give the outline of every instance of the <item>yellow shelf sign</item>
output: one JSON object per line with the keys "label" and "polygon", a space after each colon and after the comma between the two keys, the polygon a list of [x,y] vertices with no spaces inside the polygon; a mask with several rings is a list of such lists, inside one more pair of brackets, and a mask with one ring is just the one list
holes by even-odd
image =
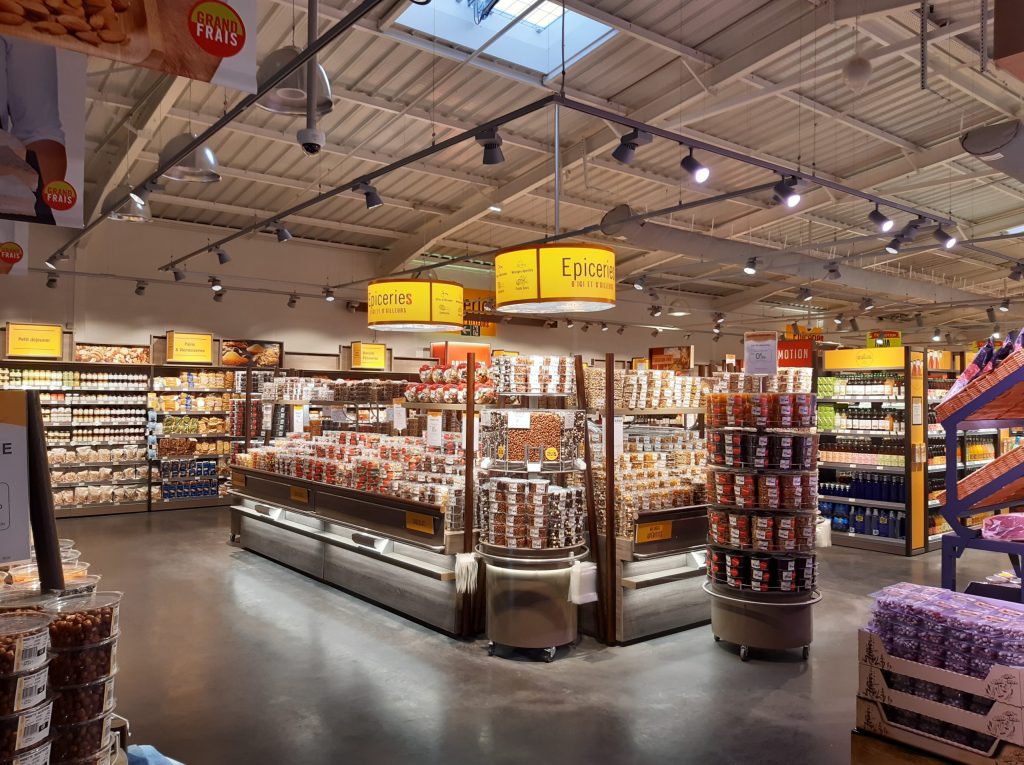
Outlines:
{"label": "yellow shelf sign", "polygon": [[63,329],[61,325],[28,324],[8,322],[6,326],[6,357],[11,358],[26,358],[59,359],[63,358]]}
{"label": "yellow shelf sign", "polygon": [[351,364],[352,369],[382,370],[386,369],[387,349],[386,344],[366,343],[357,341],[352,343]]}
{"label": "yellow shelf sign", "polygon": [[167,331],[167,362],[174,363],[213,364],[213,334],[179,332],[175,331]]}
{"label": "yellow shelf sign", "polygon": [[434,519],[431,515],[425,514],[408,511],[406,513],[406,529],[429,534],[434,534]]}
{"label": "yellow shelf sign", "polygon": [[297,503],[308,504],[310,498],[308,489],[304,487],[291,486],[289,489],[289,496],[292,501]]}
{"label": "yellow shelf sign", "polygon": [[647,523],[637,524],[636,529],[636,543],[642,543],[668,540],[672,538],[672,521],[667,522]]}

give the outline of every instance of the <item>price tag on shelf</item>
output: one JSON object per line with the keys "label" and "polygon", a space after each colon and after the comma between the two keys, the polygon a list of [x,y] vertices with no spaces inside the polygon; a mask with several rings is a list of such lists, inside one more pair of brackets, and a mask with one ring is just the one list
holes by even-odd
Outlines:
{"label": "price tag on shelf", "polygon": [[660,523],[649,523],[637,524],[636,529],[636,542],[641,543],[667,540],[672,538],[672,522],[662,522]]}
{"label": "price tag on shelf", "polygon": [[291,486],[289,492],[289,496],[292,501],[304,504],[309,504],[309,490],[303,487]]}
{"label": "price tag on shelf", "polygon": [[400,404],[392,406],[392,413],[393,427],[400,432],[404,432],[407,428],[407,410]]}
{"label": "price tag on shelf", "polygon": [[427,417],[426,444],[429,446],[439,447],[443,445],[443,417],[441,412],[429,412]]}

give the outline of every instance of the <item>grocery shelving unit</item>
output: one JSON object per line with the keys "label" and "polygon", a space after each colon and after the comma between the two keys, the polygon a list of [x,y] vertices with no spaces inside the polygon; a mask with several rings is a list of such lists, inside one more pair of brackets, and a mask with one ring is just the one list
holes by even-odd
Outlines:
{"label": "grocery shelving unit", "polygon": [[[877,347],[873,348],[828,350],[821,354],[818,375],[819,433],[821,437],[819,466],[820,506],[833,517],[832,541],[835,545],[910,556],[928,551],[927,475],[926,454],[927,407],[925,382],[926,352],[905,347]],[[849,485],[867,496],[848,496],[833,489]],[[846,388],[835,391],[835,379],[846,382]],[[831,406],[838,418],[830,422],[826,414]],[[829,459],[834,453],[851,457],[846,460]],[[844,517],[848,519],[848,532],[842,529]],[[841,426],[844,419],[855,427]]]}

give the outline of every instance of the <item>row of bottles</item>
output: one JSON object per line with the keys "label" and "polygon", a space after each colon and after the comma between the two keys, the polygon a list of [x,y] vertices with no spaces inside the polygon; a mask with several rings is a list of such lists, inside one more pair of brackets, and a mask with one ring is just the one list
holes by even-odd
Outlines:
{"label": "row of bottles", "polygon": [[856,506],[851,506],[822,502],[822,515],[831,519],[831,526],[834,531],[891,539],[906,539],[907,513],[903,511]]}
{"label": "row of bottles", "polygon": [[819,446],[819,457],[820,461],[865,465],[879,465],[893,467],[905,467],[904,443],[898,442],[891,442],[857,438],[837,438],[831,443],[823,441]]}
{"label": "row of bottles", "polygon": [[835,482],[819,483],[819,493],[823,495],[868,501],[880,501],[890,503],[906,503],[908,498],[906,488],[905,477],[901,475],[881,475],[873,473],[855,472],[843,480]]}
{"label": "row of bottles", "polygon": [[972,436],[968,435],[965,440],[966,441],[967,455],[967,462],[991,461],[996,458],[995,447],[995,439],[991,436]]}
{"label": "row of bottles", "polygon": [[860,396],[902,398],[904,389],[903,376],[892,371],[886,372],[868,372],[846,373],[835,378],[834,388],[834,397],[855,397]]}
{"label": "row of bottles", "polygon": [[884,432],[899,436],[905,435],[905,412],[901,409],[897,410],[889,409],[853,407],[837,407],[835,411],[834,429],[839,430],[867,430]]}
{"label": "row of bottles", "polygon": [[87,372],[68,370],[6,368],[0,368],[0,388],[11,389],[31,388],[54,389],[67,388],[84,389],[147,390],[149,383],[149,378],[147,374],[111,372]]}

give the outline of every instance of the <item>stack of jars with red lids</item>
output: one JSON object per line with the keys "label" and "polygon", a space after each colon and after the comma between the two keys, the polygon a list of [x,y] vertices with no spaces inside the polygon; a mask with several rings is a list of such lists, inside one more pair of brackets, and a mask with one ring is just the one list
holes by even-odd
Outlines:
{"label": "stack of jars with red lids", "polygon": [[50,761],[52,744],[51,719],[54,703],[48,692],[48,676],[51,663],[49,651],[51,616],[38,610],[0,612],[0,762],[46,763]]}
{"label": "stack of jars with red lids", "polygon": [[97,592],[91,594],[62,597],[44,607],[43,613],[48,617],[51,660],[49,667],[49,685],[52,707],[52,737],[51,762],[79,765],[109,765],[111,749],[111,724],[115,706],[114,681],[117,670],[117,646],[119,635],[119,612],[122,592]]}

